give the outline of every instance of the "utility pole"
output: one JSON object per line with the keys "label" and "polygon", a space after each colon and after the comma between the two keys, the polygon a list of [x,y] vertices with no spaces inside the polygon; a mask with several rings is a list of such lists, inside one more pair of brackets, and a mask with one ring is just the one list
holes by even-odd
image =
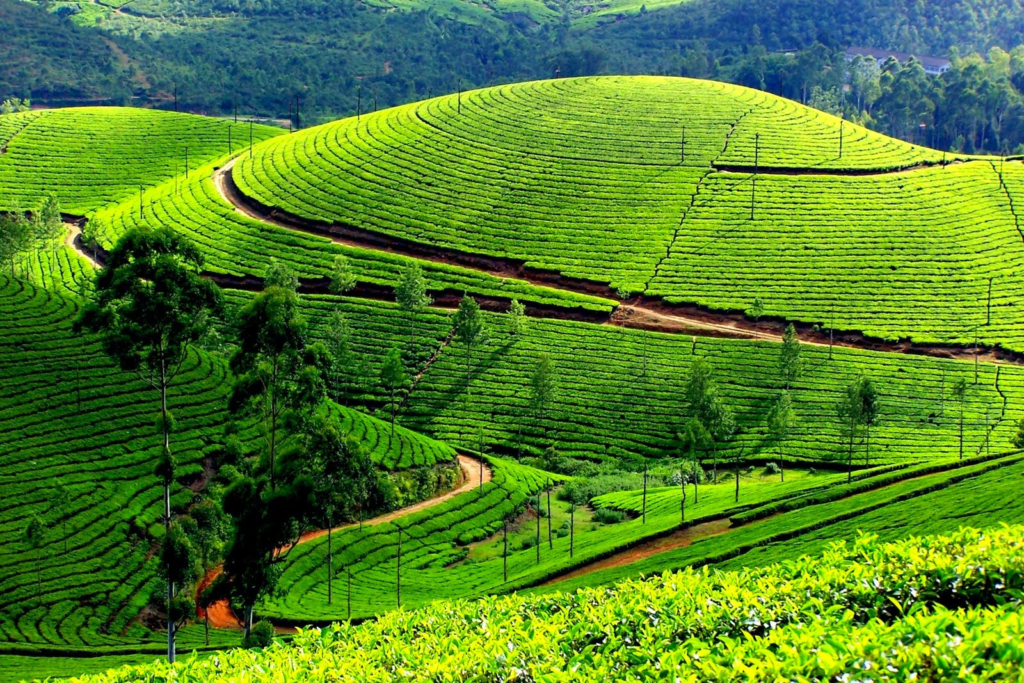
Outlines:
{"label": "utility pole", "polygon": [[378,109],[378,101],[377,99],[378,93],[376,89],[374,89],[374,110],[373,108],[374,113],[376,113]]}
{"label": "utility pole", "polygon": [[396,527],[398,535],[398,544],[397,567],[396,592],[397,598],[397,605],[400,610],[401,606],[401,533],[402,531],[401,527]]}
{"label": "utility pole", "polygon": [[979,360],[978,356],[979,352],[978,341],[978,326],[976,325],[974,329],[974,384],[977,385],[979,380],[979,366],[978,362]]}
{"label": "utility pole", "polygon": [[752,178],[750,212],[750,220],[753,221],[755,217],[755,208],[756,186],[757,175],[759,168],[759,133],[755,133],[755,147],[754,170],[754,174]]}
{"label": "utility pole", "polygon": [[238,123],[237,102],[234,98],[233,101],[233,113],[234,123],[236,124]]}
{"label": "utility pole", "polygon": [[752,222],[755,218],[755,206],[756,184],[756,175],[752,177],[751,193],[750,206],[750,219]]}
{"label": "utility pole", "polygon": [[289,122],[289,130],[290,134],[294,130],[293,125],[294,121],[293,112],[293,104],[291,100],[289,100],[289,112],[288,116]]}

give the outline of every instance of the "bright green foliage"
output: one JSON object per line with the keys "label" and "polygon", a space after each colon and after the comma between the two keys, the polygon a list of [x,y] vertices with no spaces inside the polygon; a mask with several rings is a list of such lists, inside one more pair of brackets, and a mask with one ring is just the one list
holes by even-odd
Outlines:
{"label": "bright green foliage", "polygon": [[[465,351],[458,342],[446,345],[413,388],[398,417],[403,425],[455,445],[478,449],[477,430],[483,427],[487,442],[504,453],[516,453],[521,432],[524,449],[538,455],[553,442],[564,455],[602,459],[679,456],[674,440],[688,415],[683,386],[697,355],[713,360],[721,400],[730,407],[741,432],[718,448],[723,459],[745,446],[745,457],[775,459],[778,454],[763,429],[765,414],[779,392],[778,343],[706,338],[680,344],[680,336],[550,319],[531,319],[528,327],[514,342],[505,334],[492,334],[474,350],[473,402],[465,407]],[[793,408],[799,418],[784,448],[789,461],[847,461],[849,443],[844,441],[834,408],[842,387],[864,372],[872,376],[884,407],[884,419],[871,429],[871,459],[876,463],[957,457],[959,450],[957,410],[948,395],[952,377],[974,371],[972,363],[836,347],[829,362],[827,348],[805,345],[801,353],[802,373],[790,388]],[[362,300],[331,301],[325,298],[301,296],[313,335],[318,338],[336,306],[345,314],[353,331],[352,346],[369,379],[364,401],[379,406],[388,399],[378,382],[382,360],[390,347],[407,342],[407,318],[392,304]],[[979,384],[971,389],[965,403],[965,456],[983,447],[985,406],[993,411],[990,444],[1007,444],[1024,407],[1024,375],[1017,366],[981,364]],[[539,421],[522,419],[529,414],[530,378],[540,356],[547,353],[563,387]],[[441,346],[450,330],[450,314],[430,309],[418,320],[418,358],[425,359]],[[502,330],[503,314],[482,313],[490,330]],[[855,466],[863,462],[863,444],[855,442]],[[639,360],[646,346],[648,369],[642,376]],[[228,298],[236,302],[250,296],[238,293]],[[945,412],[942,408],[943,372],[945,376]]]}
{"label": "bright green foliage", "polygon": [[[245,123],[232,124],[225,120],[147,109],[106,107],[55,109],[40,113],[15,114],[9,123],[0,115],[0,145],[5,134],[11,135],[5,154],[0,155],[0,208],[8,208],[14,201],[27,208],[37,208],[46,193],[55,192],[66,212],[82,214],[122,200],[134,199],[134,210],[138,212],[139,185],[151,186],[185,173],[185,150],[187,146],[190,171],[229,153],[227,132],[230,128],[234,149],[241,149],[243,139],[248,142],[249,126]],[[281,133],[280,129],[260,125],[253,127],[254,138],[259,141]]]}
{"label": "bright green foliage", "polygon": [[[0,596],[0,640],[8,642],[92,647],[161,639],[133,621],[153,592],[160,593],[159,557],[152,557],[153,526],[160,516],[162,491],[152,470],[163,441],[152,425],[157,400],[146,383],[132,374],[120,372],[104,355],[96,338],[75,336],[71,329],[79,302],[32,285],[0,277],[0,375],[0,485],[4,492],[0,506]],[[177,465],[172,504],[178,510],[193,497],[180,483],[193,481],[203,473],[201,462],[216,445],[225,416],[228,380],[226,364],[190,351],[168,399],[179,428],[175,435]],[[48,526],[46,551],[36,572],[35,555],[20,544],[21,520],[34,513]],[[53,506],[56,476],[70,492],[66,533],[61,508]],[[35,599],[37,577],[42,587],[42,606],[37,608]]]}
{"label": "bright green foliage", "polygon": [[[362,626],[339,625],[300,633],[292,645],[256,654],[240,651],[178,668],[175,680],[200,682],[234,676],[256,681],[386,681],[400,670],[412,680],[435,680],[440,674],[455,680],[499,680],[557,674],[558,681],[647,680],[800,679],[830,680],[861,669],[870,660],[876,680],[906,680],[911,673],[930,680],[955,677],[968,666],[977,676],[1012,677],[1024,663],[1024,650],[1018,636],[1024,622],[1016,596],[1024,585],[1024,549],[1019,526],[980,532],[969,528],[947,536],[915,538],[902,543],[882,544],[869,535],[795,562],[738,572],[684,571],[602,588],[548,596],[490,598],[477,602],[440,603],[412,612],[399,611]],[[168,675],[166,667],[157,663],[146,669],[126,669],[88,680],[113,683]]]}
{"label": "bright green foliage", "polygon": [[[168,226],[193,240],[204,252],[208,268],[216,272],[239,276],[261,274],[266,268],[269,255],[288,265],[302,278],[331,278],[337,255],[346,256],[353,276],[360,282],[391,287],[414,260],[394,254],[333,243],[328,239],[266,224],[249,218],[237,211],[220,196],[212,178],[215,165],[209,164],[191,173],[189,178],[177,177],[145,191],[143,197],[143,221],[152,226]],[[527,283],[522,280],[490,276],[475,270],[426,261],[416,261],[422,268],[428,289],[466,291],[479,295],[508,298],[517,296],[525,301],[606,311],[611,310],[612,302],[598,297],[560,291]],[[100,218],[106,225],[99,235],[101,245],[112,245],[120,235],[140,222],[137,197],[92,215],[91,219]]]}

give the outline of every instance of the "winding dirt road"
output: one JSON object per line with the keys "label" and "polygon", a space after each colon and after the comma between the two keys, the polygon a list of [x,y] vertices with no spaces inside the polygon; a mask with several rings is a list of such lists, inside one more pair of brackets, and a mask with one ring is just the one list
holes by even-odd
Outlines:
{"label": "winding dirt road", "polygon": [[[484,483],[491,482],[493,473],[491,468],[477,459],[464,455],[458,455],[458,461],[463,474],[463,483],[458,487],[438,496],[424,500],[414,504],[364,521],[366,527],[393,521],[400,518],[438,505],[458,495],[470,491]],[[241,629],[243,624],[231,607],[228,600],[220,600],[210,605],[208,611],[197,606],[197,617],[202,620],[209,616],[209,624],[212,628],[233,629]],[[209,570],[197,588],[197,596],[223,572],[221,566]],[[296,545],[303,544],[327,535],[329,529],[320,529],[305,533],[299,539]],[[336,532],[358,526],[358,521],[334,527],[330,531]],[[282,547],[282,552],[289,549]]]}

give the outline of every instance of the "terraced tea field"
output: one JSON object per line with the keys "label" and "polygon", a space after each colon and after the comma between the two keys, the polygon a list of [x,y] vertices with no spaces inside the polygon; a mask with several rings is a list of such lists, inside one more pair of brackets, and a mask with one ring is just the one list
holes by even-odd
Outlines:
{"label": "terraced tea field", "polygon": [[[1024,164],[941,153],[900,142],[788,101],[741,87],[675,78],[603,77],[525,83],[450,95],[292,133],[254,125],[251,154],[248,124],[154,111],[84,108],[0,116],[0,208],[33,208],[51,191],[98,236],[100,264],[120,237],[139,227],[168,227],[195,243],[205,259],[201,274],[221,286],[228,309],[217,327],[227,349],[190,352],[170,398],[176,419],[174,509],[181,513],[200,496],[224,496],[216,456],[224,450],[235,313],[261,290],[272,259],[297,275],[306,341],[328,341],[341,313],[346,325],[347,362],[328,378],[342,430],[365,446],[378,468],[408,482],[446,464],[485,461],[480,486],[461,480],[454,491],[326,534],[315,530],[287,552],[277,590],[255,607],[280,627],[384,615],[383,624],[436,602],[523,591],[543,593],[599,585],[654,572],[706,564],[737,568],[791,559],[870,529],[888,539],[1024,520],[1015,496],[1024,456],[1010,449],[1024,413],[1024,233],[1017,217],[1024,198]],[[77,673],[160,653],[160,494],[152,466],[161,444],[153,424],[157,396],[138,378],[115,369],[93,338],[70,329],[95,270],[81,243],[71,240],[37,245],[0,276],[0,487],[0,681],[31,675]],[[698,357],[713,365],[719,398],[735,418],[736,433],[699,454],[709,475],[696,501],[670,482],[684,454],[679,435],[692,410],[684,389]],[[789,387],[796,421],[781,445],[769,434],[769,410],[784,387],[778,331],[789,321],[800,328],[800,371]],[[836,410],[846,387],[867,376],[877,390],[878,418],[850,441]],[[416,264],[434,301],[410,313],[396,304],[397,283]],[[453,325],[464,292],[481,301],[481,333],[470,350]],[[384,359],[397,348],[405,375],[392,436]],[[208,655],[199,612],[180,637],[180,648]],[[357,284],[344,294],[330,293],[329,277],[340,255]],[[572,506],[563,497],[603,476],[618,483]],[[42,549],[30,548],[23,535],[34,516],[44,525]],[[542,358],[554,376],[545,402],[535,401]],[[235,630],[213,631],[210,648],[237,646]],[[239,437],[256,448],[257,426],[243,421]],[[67,654],[110,657],[77,668]],[[514,298],[527,305],[525,319],[505,312]],[[57,504],[62,485],[72,502]],[[785,464],[784,480],[768,463]]]}
{"label": "terraced tea field", "polygon": [[[18,206],[26,210],[38,206],[45,195],[52,192],[59,198],[63,212],[79,215],[138,195],[140,185],[148,187],[194,170],[214,159],[249,146],[250,124],[182,114],[126,108],[105,107],[101,108],[76,108],[0,116],[0,144],[5,148],[0,160],[0,210]],[[280,129],[254,124],[251,128],[254,143],[281,133]]]}

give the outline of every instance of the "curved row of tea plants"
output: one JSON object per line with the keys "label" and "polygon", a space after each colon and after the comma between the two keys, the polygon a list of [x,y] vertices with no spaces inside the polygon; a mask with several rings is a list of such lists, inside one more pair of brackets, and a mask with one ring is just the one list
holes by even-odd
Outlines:
{"label": "curved row of tea plants", "polygon": [[867,536],[799,561],[739,572],[683,571],[606,587],[542,596],[517,596],[439,603],[412,612],[398,611],[361,626],[340,625],[300,633],[290,644],[261,651],[234,651],[207,660],[179,665],[173,675],[165,663],[110,672],[86,680],[110,682],[169,677],[190,683],[238,676],[255,681],[387,681],[398,672],[410,680],[478,680],[555,677],[565,681],[626,680],[835,679],[869,669],[875,680],[906,680],[911,674],[933,681],[970,674],[983,679],[1010,678],[1024,665],[1024,650],[1017,635],[1024,624],[1019,595],[1024,583],[1024,550],[1021,526],[982,531],[967,529],[945,536],[915,538],[888,545]]}
{"label": "curved row of tea plants", "polygon": [[283,228],[249,218],[236,210],[220,196],[213,179],[216,163],[195,170],[188,179],[179,177],[143,192],[141,217],[137,197],[95,213],[90,218],[102,226],[99,237],[102,245],[108,247],[114,244],[119,236],[141,223],[154,227],[170,227],[199,245],[203,252],[208,270],[235,276],[262,276],[272,257],[291,267],[299,277],[324,282],[330,275],[334,259],[339,255],[347,258],[353,275],[359,282],[388,288],[393,287],[401,272],[414,262],[420,264],[430,291],[467,291],[479,296],[507,299],[518,298],[523,301],[552,306],[579,307],[596,311],[610,311],[614,302],[592,296],[537,286],[520,280],[496,277],[474,270],[336,243],[326,238]]}
{"label": "curved row of tea plants", "polygon": [[[14,128],[28,116],[32,118],[7,144],[6,154],[0,155],[0,210],[17,205],[24,209],[36,207],[46,194],[55,193],[65,212],[80,215],[138,194],[140,185],[151,186],[198,168],[212,160],[248,145],[251,125],[207,117],[146,109],[118,107],[82,107],[0,116],[0,145],[6,131]],[[284,132],[279,129],[261,125],[252,125],[254,143]]]}
{"label": "curved row of tea plants", "polygon": [[[699,539],[693,543],[648,556],[633,562],[576,574],[533,590],[537,592],[561,591],[613,583],[627,578],[683,568],[723,564],[735,567],[745,566],[739,557],[769,558],[751,561],[754,565],[795,556],[791,549],[801,547],[801,539],[813,539],[803,548],[817,553],[831,541],[857,537],[859,529],[884,531],[891,538],[902,538],[914,533],[915,525],[906,521],[906,512],[929,509],[934,521],[926,528],[937,533],[948,533],[961,526],[960,515],[982,524],[991,525],[999,522],[1024,523],[1024,511],[1020,504],[1010,504],[1004,512],[998,505],[1006,501],[1024,473],[1024,456],[1015,454],[969,464],[886,484],[884,476],[876,478],[877,488],[831,499],[830,493],[842,494],[844,486],[823,491],[818,502],[811,500],[805,506],[746,524],[733,524],[728,532]],[[965,496],[984,491],[980,502],[965,502]],[[927,505],[915,504],[918,499],[928,500]]]}
{"label": "curved row of tea plants", "polygon": [[[101,352],[97,341],[72,334],[71,325],[77,311],[77,301],[25,282],[0,276],[0,411],[0,551],[5,559],[0,569],[0,642],[71,646],[100,646],[159,639],[134,621],[160,583],[150,527],[157,521],[163,495],[152,470],[161,444],[152,424],[158,405],[155,395],[139,378],[118,371]],[[193,494],[185,485],[203,480],[203,462],[219,437],[226,414],[227,371],[224,363],[203,355],[191,354],[171,394],[171,407],[181,428],[174,443],[179,465],[173,503],[178,509],[190,502]],[[34,515],[43,523],[42,545],[33,549],[22,541],[24,530]],[[67,487],[68,502],[60,503],[59,486]]]}
{"label": "curved row of tea plants", "polygon": [[[1000,174],[998,163],[974,162],[887,175],[852,177],[817,175],[760,175],[742,173],[713,173],[707,177],[665,260],[659,266],[646,291],[674,302],[695,303],[715,309],[750,310],[756,297],[763,302],[763,314],[885,338],[910,338],[922,342],[973,343],[975,330],[982,341],[1024,351],[1024,315],[1020,297],[1024,259],[1024,235],[1017,223],[1015,209],[1001,183],[1003,176],[1014,190],[1024,175],[1024,164],[1008,162]],[[751,218],[752,193],[756,210]]]}

